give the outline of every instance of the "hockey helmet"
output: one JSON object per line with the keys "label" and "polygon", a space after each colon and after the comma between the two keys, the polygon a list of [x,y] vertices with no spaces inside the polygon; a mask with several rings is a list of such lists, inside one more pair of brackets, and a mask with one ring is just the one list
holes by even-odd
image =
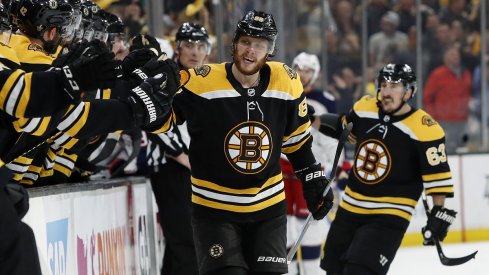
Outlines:
{"label": "hockey helmet", "polygon": [[320,64],[319,60],[317,56],[313,54],[309,54],[305,52],[302,52],[294,58],[292,63],[292,67],[294,68],[298,68],[302,70],[305,69],[311,69],[314,71],[313,76],[311,80],[310,85],[314,84],[314,83],[317,79],[319,75],[320,69]]}
{"label": "hockey helmet", "polygon": [[176,46],[179,49],[183,41],[198,42],[203,42],[207,45],[206,54],[209,55],[211,50],[211,45],[208,33],[206,29],[201,25],[197,23],[185,22],[179,28],[175,36]]}
{"label": "hockey helmet", "polygon": [[254,10],[250,11],[238,22],[233,40],[236,43],[238,39],[242,36],[250,36],[264,38],[268,40],[271,44],[268,54],[272,55],[274,51],[276,38],[278,33],[275,22],[272,15],[264,12]]}
{"label": "hockey helmet", "polygon": [[75,20],[72,6],[65,0],[13,0],[11,3],[11,7],[10,11],[12,18],[12,22],[16,27],[29,36],[36,38],[43,39],[43,34],[49,27],[55,27],[63,40],[67,41],[73,38],[75,30]]}
{"label": "hockey helmet", "polygon": [[393,64],[391,63],[384,66],[379,72],[377,79],[377,91],[380,91],[380,85],[382,81],[386,81],[396,83],[402,82],[406,91],[411,88],[413,92],[411,96],[412,98],[415,94],[417,89],[416,80],[416,76],[414,72],[410,66],[406,64]]}

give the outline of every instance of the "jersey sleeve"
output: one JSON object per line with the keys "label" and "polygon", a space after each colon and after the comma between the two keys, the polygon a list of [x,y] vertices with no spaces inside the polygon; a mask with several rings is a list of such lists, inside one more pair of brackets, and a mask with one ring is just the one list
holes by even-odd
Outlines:
{"label": "jersey sleeve", "polygon": [[301,93],[299,97],[288,102],[287,115],[287,122],[282,141],[282,151],[288,158],[295,170],[301,169],[309,166],[315,163],[316,161],[312,151],[311,123],[308,116],[307,103],[304,93]]}
{"label": "jersey sleeve", "polygon": [[448,197],[453,197],[454,192],[452,180],[452,176],[448,162],[447,156],[445,150],[445,138],[444,133],[440,126],[438,124],[431,126],[434,127],[431,131],[432,138],[417,141],[417,146],[421,171],[421,174],[424,188],[427,195],[445,195]]}
{"label": "jersey sleeve", "polygon": [[55,71],[27,73],[19,69],[13,70],[6,69],[0,71],[0,83],[3,83],[0,93],[0,107],[8,114],[17,118],[27,118],[48,116],[58,112],[70,104],[71,99],[64,90],[58,75]]}

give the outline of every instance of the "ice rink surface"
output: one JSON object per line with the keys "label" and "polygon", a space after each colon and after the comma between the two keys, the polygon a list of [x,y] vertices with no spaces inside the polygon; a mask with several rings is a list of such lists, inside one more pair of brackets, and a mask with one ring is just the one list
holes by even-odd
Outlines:
{"label": "ice rink surface", "polygon": [[489,275],[489,242],[469,242],[460,244],[442,244],[443,251],[446,257],[452,258],[461,257],[470,254],[476,250],[478,250],[476,257],[463,265],[455,266],[445,266],[440,263],[435,247],[406,247],[399,249],[393,263],[392,263],[388,274],[391,275]]}

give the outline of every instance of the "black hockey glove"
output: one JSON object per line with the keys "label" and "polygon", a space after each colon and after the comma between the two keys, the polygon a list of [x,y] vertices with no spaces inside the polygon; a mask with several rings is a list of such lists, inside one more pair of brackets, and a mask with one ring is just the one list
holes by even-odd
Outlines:
{"label": "black hockey glove", "polygon": [[144,129],[150,129],[156,127],[161,121],[159,120],[171,110],[171,98],[167,97],[162,91],[162,86],[164,86],[166,81],[166,75],[159,75],[153,78],[149,78],[139,85],[131,90],[131,94],[127,100],[133,111],[137,125]]}
{"label": "black hockey glove", "polygon": [[155,53],[148,49],[140,49],[132,51],[123,59],[122,63],[122,67],[124,75],[124,78],[130,77],[130,75],[134,70],[142,67],[148,62],[152,59],[158,57]]}
{"label": "black hockey glove", "polygon": [[444,240],[448,232],[449,226],[454,222],[457,212],[453,210],[445,208],[441,206],[433,206],[433,207],[428,216],[427,225],[422,228],[422,232],[424,239],[423,245],[434,245],[434,240],[436,239],[440,241]]}
{"label": "black hockey glove", "polygon": [[113,87],[115,82],[122,76],[120,65],[120,61],[113,59],[114,54],[110,52],[107,52],[102,54],[88,57],[83,55],[71,64],[62,68],[55,69],[63,74],[61,74],[63,80],[66,92],[74,99],[78,99],[82,90],[93,90],[99,88],[104,89]]}
{"label": "black hockey glove", "polygon": [[59,68],[63,67],[72,63],[81,56],[84,51],[89,47],[89,43],[85,40],[81,41],[83,42],[75,43],[63,48],[57,58],[53,61],[52,65]]}
{"label": "black hockey glove", "polygon": [[295,172],[297,176],[302,182],[303,193],[308,209],[316,220],[320,220],[324,218],[331,209],[333,205],[334,196],[331,188],[323,198],[323,193],[329,184],[329,180],[325,177],[324,173],[321,168],[320,164],[314,164],[309,167]]}
{"label": "black hockey glove", "polygon": [[4,187],[9,198],[13,204],[19,218],[22,219],[28,211],[29,209],[29,195],[27,191],[24,187],[19,184],[15,183],[7,183]]}
{"label": "black hockey glove", "polygon": [[131,45],[129,49],[131,52],[135,50],[142,49],[147,48],[145,49],[150,49],[155,52],[156,55],[159,56],[162,54],[161,47],[158,41],[153,37],[149,35],[145,34],[139,34],[132,38],[130,43]]}

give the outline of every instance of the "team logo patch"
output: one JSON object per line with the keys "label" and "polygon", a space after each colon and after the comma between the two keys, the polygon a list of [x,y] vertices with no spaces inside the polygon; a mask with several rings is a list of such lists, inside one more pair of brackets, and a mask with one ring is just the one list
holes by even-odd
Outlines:
{"label": "team logo patch", "polygon": [[210,247],[209,252],[210,256],[214,258],[217,258],[223,255],[224,251],[224,248],[219,244],[215,244]]}
{"label": "team logo patch", "polygon": [[356,154],[353,170],[355,175],[362,183],[369,184],[376,184],[384,179],[389,173],[392,163],[390,154],[385,145],[381,141],[371,139],[363,142],[358,148],[359,148]]}
{"label": "team logo patch", "polygon": [[432,126],[437,124],[437,123],[432,117],[428,115],[424,115],[422,118],[422,123],[423,125]]}
{"label": "team logo patch", "polygon": [[206,77],[209,73],[211,69],[210,70],[210,66],[206,65],[202,65],[204,66],[199,66],[195,68],[194,69],[194,70],[197,76],[198,75],[199,75],[203,77]]}
{"label": "team logo patch", "polygon": [[225,154],[228,161],[233,168],[239,172],[245,174],[256,174],[265,168],[270,158],[272,147],[272,138],[269,129],[264,124],[254,121],[248,121],[238,125],[229,131],[225,139]]}
{"label": "team logo patch", "polygon": [[48,3],[48,4],[51,10],[52,9],[56,9],[58,6],[58,4],[56,0],[50,0]]}
{"label": "team logo patch", "polygon": [[285,64],[283,64],[283,66],[285,70],[290,78],[291,79],[296,79],[297,77],[297,72]]}

